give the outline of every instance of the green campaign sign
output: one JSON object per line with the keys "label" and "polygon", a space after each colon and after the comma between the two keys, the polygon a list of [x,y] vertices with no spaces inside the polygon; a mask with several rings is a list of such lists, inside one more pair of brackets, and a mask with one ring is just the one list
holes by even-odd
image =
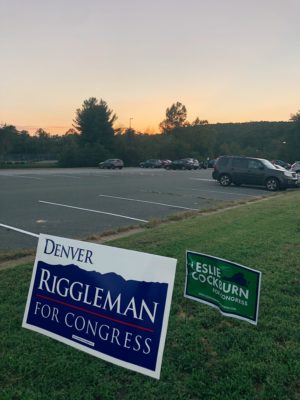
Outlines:
{"label": "green campaign sign", "polygon": [[190,251],[186,252],[186,274],[185,297],[198,301],[217,308],[224,315],[244,320],[256,325],[258,318],[259,299],[261,279],[261,272],[230,261],[204,254]]}

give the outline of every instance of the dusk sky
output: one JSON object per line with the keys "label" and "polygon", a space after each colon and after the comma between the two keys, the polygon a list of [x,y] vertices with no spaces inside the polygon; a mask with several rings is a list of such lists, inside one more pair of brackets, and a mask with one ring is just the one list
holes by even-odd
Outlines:
{"label": "dusk sky", "polygon": [[84,100],[90,97],[102,98],[118,116],[115,127],[128,127],[130,119],[132,128],[142,132],[159,132],[158,124],[165,118],[166,108],[179,101],[186,106],[189,122],[198,117],[210,122],[285,121],[300,109],[300,22],[300,0],[187,0],[183,1],[161,0],[0,0],[0,124],[10,124],[33,133],[40,127],[51,133],[65,133],[72,125],[77,108],[81,107]]}

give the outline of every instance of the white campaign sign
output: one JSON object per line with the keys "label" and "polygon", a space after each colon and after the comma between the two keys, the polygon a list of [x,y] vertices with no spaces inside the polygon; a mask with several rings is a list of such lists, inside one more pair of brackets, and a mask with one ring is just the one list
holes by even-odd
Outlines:
{"label": "white campaign sign", "polygon": [[175,259],[85,242],[41,234],[39,240],[35,262],[23,322],[24,327],[43,334],[107,361],[144,374],[159,379],[169,315],[177,261]]}

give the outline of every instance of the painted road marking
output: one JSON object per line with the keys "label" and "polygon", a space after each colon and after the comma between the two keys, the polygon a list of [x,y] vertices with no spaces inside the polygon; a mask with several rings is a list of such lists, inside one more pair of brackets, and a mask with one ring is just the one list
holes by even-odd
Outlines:
{"label": "painted road marking", "polygon": [[210,179],[200,178],[188,178],[191,180],[208,181],[212,181],[210,182],[216,181],[214,179]]}
{"label": "painted road marking", "polygon": [[43,180],[43,178],[34,177],[30,176],[23,175],[3,174],[1,172],[0,176],[8,177],[19,178],[32,179],[39,180]]}
{"label": "painted road marking", "polygon": [[194,208],[190,208],[181,206],[173,205],[157,202],[148,201],[136,199],[122,197],[106,195],[99,195],[99,197],[113,198],[118,199],[130,201],[153,204],[165,206],[175,208],[188,210],[199,211],[199,209]]}
{"label": "painted road marking", "polygon": [[39,200],[40,204],[41,203],[52,205],[69,208],[74,209],[91,212],[108,215],[114,216],[116,217],[128,219],[146,223],[150,221],[139,219],[127,216],[105,212],[97,210],[90,209],[73,206],[58,203],[50,202]]}
{"label": "painted road marking", "polygon": [[50,174],[51,178],[52,176],[57,177],[63,177],[77,179],[82,179],[82,177],[81,177],[70,175],[54,174]]}
{"label": "painted road marking", "polygon": [[87,177],[95,177],[100,178],[98,177],[105,178],[109,178],[109,176],[100,174],[94,174],[90,173],[85,175],[84,174],[80,176],[76,176],[69,174],[71,175],[65,174],[49,174],[49,176],[60,177],[70,178],[77,179],[83,179]]}
{"label": "painted road marking", "polygon": [[8,229],[11,230],[17,231],[17,232],[26,234],[31,236],[39,238],[39,234],[37,234],[27,231],[21,229],[6,225],[2,224],[0,224],[0,227],[3,227]]}

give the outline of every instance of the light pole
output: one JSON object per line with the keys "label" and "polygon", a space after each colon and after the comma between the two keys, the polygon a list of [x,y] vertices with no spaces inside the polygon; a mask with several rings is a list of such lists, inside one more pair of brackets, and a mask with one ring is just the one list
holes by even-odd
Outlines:
{"label": "light pole", "polygon": [[131,120],[135,119],[132,117],[130,117],[129,120],[129,129],[131,129]]}

